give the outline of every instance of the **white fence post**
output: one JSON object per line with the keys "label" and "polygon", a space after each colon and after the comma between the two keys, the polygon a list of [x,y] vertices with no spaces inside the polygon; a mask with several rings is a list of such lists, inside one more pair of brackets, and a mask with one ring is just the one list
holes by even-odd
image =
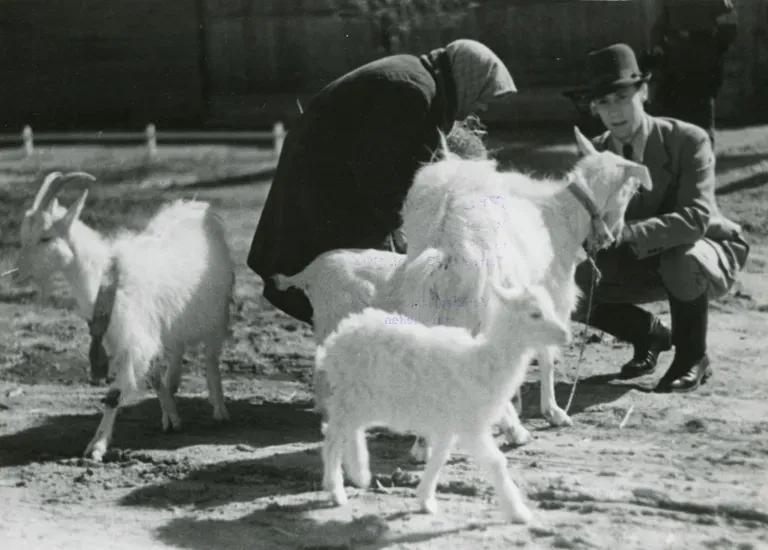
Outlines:
{"label": "white fence post", "polygon": [[30,125],[26,125],[23,129],[22,134],[22,139],[25,153],[28,158],[34,154],[34,149],[33,134],[32,129]]}
{"label": "white fence post", "polygon": [[155,158],[157,154],[157,138],[156,129],[155,125],[150,123],[146,128],[146,138],[148,153],[148,158]]}
{"label": "white fence post", "polygon": [[286,132],[283,123],[278,121],[273,127],[274,144],[275,156],[279,157],[282,149],[285,136]]}

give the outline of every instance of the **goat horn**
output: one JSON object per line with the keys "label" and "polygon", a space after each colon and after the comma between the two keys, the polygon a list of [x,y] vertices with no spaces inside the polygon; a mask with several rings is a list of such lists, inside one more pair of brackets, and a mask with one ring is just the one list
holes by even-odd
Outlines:
{"label": "goat horn", "polygon": [[47,207],[55,196],[57,196],[67,182],[76,179],[87,180],[91,182],[97,180],[94,176],[86,172],[70,172],[65,174],[57,171],[47,175],[37,193],[32,208],[33,212]]}
{"label": "goat horn", "polygon": [[63,175],[61,172],[56,171],[50,173],[45,177],[43,182],[38,190],[36,195],[32,206],[32,210],[38,210],[39,207],[42,201],[42,197],[47,193],[53,181],[54,181]]}

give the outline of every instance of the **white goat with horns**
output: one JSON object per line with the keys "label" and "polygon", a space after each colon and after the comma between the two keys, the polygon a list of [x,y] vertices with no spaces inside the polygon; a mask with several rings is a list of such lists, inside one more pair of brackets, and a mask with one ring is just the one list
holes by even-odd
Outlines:
{"label": "white goat with horns", "polygon": [[[552,296],[558,316],[567,323],[579,297],[574,275],[585,240],[590,253],[607,246],[621,234],[625,209],[638,186],[650,189],[650,175],[645,167],[607,151],[601,153],[575,128],[575,138],[581,158],[564,179],[536,179],[516,171],[499,171],[494,161],[461,159],[447,152],[441,161],[423,167],[417,174],[403,207],[404,228],[408,241],[407,259],[389,279],[390,290],[382,289],[377,307],[396,311],[429,325],[441,324],[465,327],[476,333],[488,322],[486,303],[490,291],[488,280],[493,278],[504,284],[513,280],[543,285]],[[543,346],[540,351],[541,412],[553,426],[573,425],[571,419],[557,404],[554,389],[554,362],[558,346]],[[531,435],[521,424],[514,408],[510,402],[501,421],[509,441],[519,445],[530,441]],[[410,453],[418,460],[425,460],[430,449],[421,449],[418,440]],[[549,191],[554,186],[563,190],[553,194]]]}
{"label": "white goat with horns", "polygon": [[[142,232],[122,231],[108,239],[78,220],[95,177],[81,172],[66,174],[54,171],[45,178],[22,222],[17,282],[22,283],[34,278],[44,289],[55,272],[61,272],[70,284],[82,317],[96,323],[102,303],[96,299],[107,287],[115,298],[111,307],[107,304],[104,347],[110,358],[109,373],[112,380],[105,402],[106,407],[100,425],[84,453],[100,461],[110,441],[118,408],[137,396],[140,384],[148,378],[157,393],[162,409],[162,423],[165,430],[178,429],[181,423],[173,397],[180,385],[182,360],[186,347],[202,342],[205,346],[207,384],[214,420],[228,420],[220,378],[219,360],[223,343],[229,333],[230,307],[234,283],[234,267],[224,229],[208,203],[178,200],[161,208]],[[82,192],[74,204],[66,209],[58,203],[57,195],[72,181]],[[167,351],[169,363],[164,374],[151,364]]]}

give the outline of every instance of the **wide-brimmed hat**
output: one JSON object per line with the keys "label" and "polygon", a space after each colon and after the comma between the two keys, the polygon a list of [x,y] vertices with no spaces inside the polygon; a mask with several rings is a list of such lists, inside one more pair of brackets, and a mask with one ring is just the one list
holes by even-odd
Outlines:
{"label": "wide-brimmed hat", "polygon": [[631,47],[626,44],[618,43],[589,53],[587,60],[587,81],[586,85],[578,89],[566,93],[566,95],[580,95],[588,99],[594,99],[628,86],[648,81],[651,76],[650,72],[641,70],[634,52]]}

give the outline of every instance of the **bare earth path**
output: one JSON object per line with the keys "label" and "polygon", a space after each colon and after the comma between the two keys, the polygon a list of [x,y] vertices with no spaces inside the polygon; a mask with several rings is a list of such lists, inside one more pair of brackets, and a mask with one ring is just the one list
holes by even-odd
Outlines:
{"label": "bare earth path", "polygon": [[[467,548],[746,549],[768,548],[768,219],[768,196],[764,187],[768,144],[745,132],[724,133],[729,146],[722,159],[721,183],[750,182],[755,186],[719,197],[724,210],[749,227],[754,246],[748,269],[735,293],[712,305],[710,351],[717,374],[702,390],[686,396],[648,393],[661,372],[629,384],[610,377],[631,352],[629,346],[591,332],[573,404],[574,429],[550,430],[538,412],[538,374],[534,366],[525,385],[523,418],[537,439],[525,448],[505,449],[512,475],[525,489],[538,519],[533,527],[503,524],[487,482],[463,453],[457,453],[441,475],[438,516],[417,513],[413,492],[422,468],[407,461],[410,439],[372,432],[369,437],[376,487],[366,492],[349,487],[350,506],[330,509],[326,495],[319,491],[321,439],[308,388],[313,350],[309,330],[261,303],[259,281],[244,267],[244,256],[268,187],[264,184],[208,190],[164,192],[114,184],[96,194],[86,207],[85,221],[103,229],[124,223],[140,226],[164,197],[196,194],[224,209],[238,265],[234,334],[225,351],[222,369],[232,422],[220,427],[211,419],[199,357],[190,353],[178,405],[184,425],[180,433],[162,434],[159,404],[151,393],[119,415],[113,446],[102,465],[79,458],[99,420],[104,388],[88,386],[86,324],[72,314],[69,294],[62,284],[49,304],[35,304],[33,291],[0,279],[0,547],[6,549],[193,549],[241,548],[334,550],[358,548],[461,549]],[[31,190],[0,182],[0,252],[9,257],[18,242],[18,216]],[[578,357],[577,338],[559,371],[558,402],[566,405]],[[0,165],[2,181],[27,181],[32,168]]]}

